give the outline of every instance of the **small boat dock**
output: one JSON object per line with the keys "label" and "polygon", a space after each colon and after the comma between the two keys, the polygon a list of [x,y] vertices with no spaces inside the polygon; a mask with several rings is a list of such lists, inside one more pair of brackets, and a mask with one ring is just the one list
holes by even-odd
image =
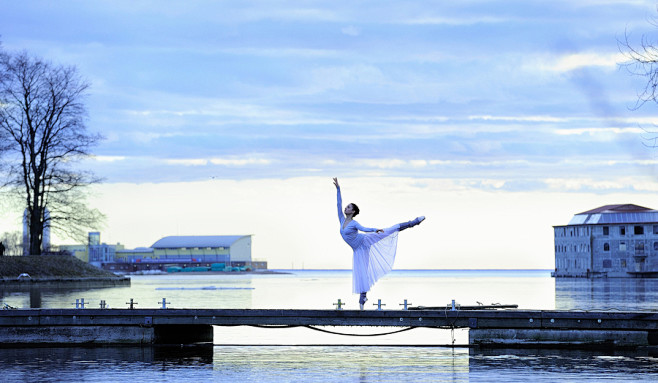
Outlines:
{"label": "small boat dock", "polygon": [[469,346],[480,347],[637,347],[658,345],[658,312],[586,311],[495,309],[464,309],[411,307],[406,310],[342,310],[214,309],[89,309],[20,309],[0,310],[0,341],[4,346],[23,344],[183,344],[213,341],[213,326],[297,327],[302,326],[365,326],[399,328],[416,328],[425,327],[450,329],[469,328]]}

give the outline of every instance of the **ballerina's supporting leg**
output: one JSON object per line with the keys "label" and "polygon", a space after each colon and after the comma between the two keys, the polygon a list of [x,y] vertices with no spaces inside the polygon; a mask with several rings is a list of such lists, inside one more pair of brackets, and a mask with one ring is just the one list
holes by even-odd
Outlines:
{"label": "ballerina's supporting leg", "polygon": [[419,224],[426,219],[425,218],[424,216],[420,216],[422,217],[418,217],[415,219],[407,222],[401,223],[399,224],[400,228],[399,231],[401,231],[411,227],[415,226]]}
{"label": "ballerina's supporting leg", "polygon": [[367,297],[366,296],[367,292],[362,292],[360,295],[359,303],[360,305],[360,309],[363,310],[364,310],[364,306],[366,301],[367,301]]}

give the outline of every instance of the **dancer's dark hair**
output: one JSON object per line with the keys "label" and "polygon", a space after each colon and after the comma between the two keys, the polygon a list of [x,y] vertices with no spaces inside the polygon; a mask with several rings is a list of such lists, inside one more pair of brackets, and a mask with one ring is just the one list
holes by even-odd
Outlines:
{"label": "dancer's dark hair", "polygon": [[357,205],[353,203],[351,203],[351,204],[353,208],[354,214],[351,216],[354,217],[358,215],[360,211]]}

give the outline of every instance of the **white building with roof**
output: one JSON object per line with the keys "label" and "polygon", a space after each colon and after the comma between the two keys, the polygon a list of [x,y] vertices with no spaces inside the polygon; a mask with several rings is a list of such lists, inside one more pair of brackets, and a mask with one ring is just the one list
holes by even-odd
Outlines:
{"label": "white building with roof", "polygon": [[252,259],[251,255],[252,235],[243,235],[241,236],[171,236],[165,237],[155,242],[151,247],[155,256],[161,259],[166,259],[171,256],[175,258],[188,256],[202,261],[203,259],[239,265],[243,266],[250,263]]}
{"label": "white building with roof", "polygon": [[201,269],[208,268],[214,271],[227,269],[238,270],[248,270],[267,269],[267,261],[252,259],[252,235],[212,236],[170,236],[162,238],[149,247],[141,247],[133,249],[125,249],[122,244],[110,245],[100,242],[100,232],[89,233],[88,245],[67,245],[59,246],[59,250],[64,250],[84,261],[99,267],[113,271],[131,272],[147,270],[160,270],[165,271],[169,268],[181,268],[191,272],[193,268]]}
{"label": "white building with roof", "polygon": [[591,210],[576,214],[566,226],[554,226],[555,256],[555,271],[553,275],[557,277],[593,277],[597,276],[618,277],[649,277],[658,276],[658,211],[633,204],[621,204],[619,205],[607,205]]}
{"label": "white building with roof", "polygon": [[154,243],[151,247],[121,250],[117,250],[112,264],[104,265],[104,268],[121,271],[154,270],[164,270],[168,267],[176,266],[184,268],[201,267],[211,267],[211,265],[223,264],[228,267],[239,267],[255,269],[267,268],[266,262],[260,261],[255,263],[252,259],[252,235],[236,235],[234,236],[170,236],[162,238]]}

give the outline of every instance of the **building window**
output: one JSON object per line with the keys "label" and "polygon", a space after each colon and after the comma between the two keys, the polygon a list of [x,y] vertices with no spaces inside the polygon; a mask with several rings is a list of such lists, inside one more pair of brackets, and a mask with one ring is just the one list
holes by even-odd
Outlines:
{"label": "building window", "polygon": [[611,260],[603,260],[603,268],[611,268],[612,266],[612,264]]}
{"label": "building window", "polygon": [[624,242],[620,242],[619,247],[619,251],[626,251],[626,243]]}
{"label": "building window", "polygon": [[619,233],[621,236],[625,236],[626,229],[625,226],[621,226],[619,229]]}
{"label": "building window", "polygon": [[622,268],[626,268],[626,260],[622,259],[621,261],[620,259],[620,263]]}
{"label": "building window", "polygon": [[[603,234],[604,236],[608,236],[609,234],[609,228],[608,226],[604,226],[603,229]],[[658,226],[657,224],[656,226]]]}
{"label": "building window", "polygon": [[609,251],[610,249],[609,243],[604,243],[603,248],[604,251]]}
{"label": "building window", "polygon": [[637,235],[643,235],[644,233],[644,227],[642,226],[634,226],[634,234]]}
{"label": "building window", "polygon": [[643,242],[639,242],[635,244],[635,253],[638,255],[643,255],[644,253],[644,244]]}
{"label": "building window", "polygon": [[655,251],[658,251],[658,241],[654,241],[656,242],[653,242],[653,247]]}
{"label": "building window", "polygon": [[653,225],[653,234],[658,234],[658,225]]}

